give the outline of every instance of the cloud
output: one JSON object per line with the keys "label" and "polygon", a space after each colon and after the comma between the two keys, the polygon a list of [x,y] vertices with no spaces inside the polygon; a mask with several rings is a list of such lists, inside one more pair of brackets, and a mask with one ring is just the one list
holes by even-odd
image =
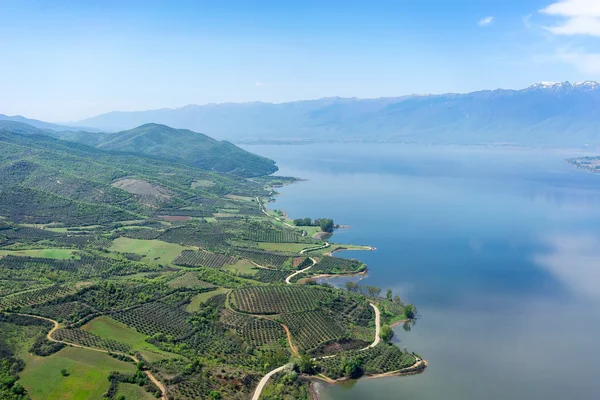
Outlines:
{"label": "cloud", "polygon": [[576,52],[558,52],[556,55],[557,59],[568,64],[572,65],[578,69],[583,73],[593,75],[600,75],[600,53],[588,53],[584,51],[578,51]]}
{"label": "cloud", "polygon": [[494,20],[494,17],[492,16],[487,16],[489,17],[482,18],[482,19],[478,21],[478,25],[481,26],[487,26],[491,24]]}
{"label": "cloud", "polygon": [[258,81],[255,83],[256,88],[257,87],[260,87],[264,84],[262,82]]}
{"label": "cloud", "polygon": [[563,0],[551,4],[539,11],[542,13],[550,16],[561,17],[564,19],[554,26],[546,27],[547,30],[556,35],[587,35],[600,37],[600,1],[596,0]]}

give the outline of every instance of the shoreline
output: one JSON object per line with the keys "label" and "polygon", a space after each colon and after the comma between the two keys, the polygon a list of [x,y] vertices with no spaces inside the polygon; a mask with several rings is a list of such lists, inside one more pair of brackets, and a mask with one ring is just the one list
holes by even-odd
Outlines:
{"label": "shoreline", "polygon": [[423,373],[429,364],[426,359],[419,359],[414,364],[405,368],[399,370],[387,372],[385,373],[365,375],[355,379],[345,377],[336,379],[332,379],[323,374],[313,375],[303,375],[304,378],[310,381],[324,382],[331,385],[335,385],[342,384],[347,382],[365,380],[386,378],[387,377],[397,377],[414,375]]}
{"label": "shoreline", "polygon": [[[415,356],[416,360],[414,364],[402,369],[378,374],[364,375],[357,379],[344,378],[333,379],[321,374],[315,375],[302,375],[302,378],[309,382],[309,395],[311,400],[320,400],[322,396],[319,389],[315,384],[320,382],[332,385],[336,385],[354,381],[395,377],[409,376],[423,373],[428,366],[428,362],[424,359],[419,358]],[[320,274],[303,278],[297,281],[298,284],[304,284],[309,280],[325,279],[341,277],[360,277],[359,281],[367,277],[368,266],[362,271],[354,273],[334,274]],[[332,250],[322,254],[325,256],[332,256],[336,253],[346,251],[377,251],[376,247],[368,245],[338,244],[340,245],[331,244]],[[318,232],[312,236],[319,240],[327,240],[322,238],[324,235],[328,239],[334,235],[337,229],[347,229],[352,228],[348,225],[337,225],[332,232]],[[273,217],[288,226],[287,220],[289,220],[289,214],[282,210],[280,210],[283,221],[276,217]],[[409,319],[400,319],[389,326],[393,328],[410,321]],[[276,196],[282,195],[278,193],[261,206],[267,211],[266,205],[271,202],[276,203]],[[300,181],[296,181],[290,184],[298,183]],[[297,229],[301,227],[293,227]]]}

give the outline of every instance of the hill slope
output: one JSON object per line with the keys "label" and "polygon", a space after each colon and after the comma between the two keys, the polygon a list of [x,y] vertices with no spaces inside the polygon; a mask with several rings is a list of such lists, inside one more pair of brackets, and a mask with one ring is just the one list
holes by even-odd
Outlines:
{"label": "hill slope", "polygon": [[425,95],[372,99],[354,99],[332,98],[279,104],[261,103],[193,105],[177,109],[166,109],[136,112],[113,112],[77,122],[84,125],[100,128],[125,129],[148,122],[154,122],[206,132],[212,136],[240,142],[249,141],[397,141],[470,144],[511,143],[524,145],[581,146],[588,144],[600,144],[600,115],[596,111],[600,106],[600,85],[595,82],[569,83],[539,83],[523,90],[498,90],[459,94]]}
{"label": "hill slope", "polygon": [[[137,218],[154,214],[172,207],[194,207],[197,197],[221,196],[228,193],[259,192],[263,190],[262,185],[229,175],[206,171],[179,160],[103,150],[50,137],[46,132],[24,124],[0,124],[0,183],[0,214],[18,222],[42,223],[57,222],[76,224],[102,223]],[[142,188],[147,188],[144,193],[134,190],[125,190],[117,183],[125,178]],[[206,187],[192,188],[194,181],[210,181],[213,185]]]}
{"label": "hill slope", "polygon": [[163,125],[149,123],[130,130],[100,136],[97,147],[102,149],[138,153],[171,158],[176,157],[191,163],[203,169],[231,173],[242,176],[257,176],[271,174],[277,170],[274,161],[250,153],[228,142],[221,142],[200,133],[182,129],[176,129]]}

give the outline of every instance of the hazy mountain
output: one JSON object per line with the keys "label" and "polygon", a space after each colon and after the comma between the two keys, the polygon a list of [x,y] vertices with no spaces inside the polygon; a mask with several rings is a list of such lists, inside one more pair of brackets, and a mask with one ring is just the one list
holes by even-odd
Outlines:
{"label": "hazy mountain", "polygon": [[51,123],[46,122],[34,119],[30,119],[19,115],[15,116],[11,116],[0,114],[0,121],[9,121],[23,123],[27,124],[33,127],[46,130],[61,131],[77,129],[87,130],[91,130],[96,131],[92,128],[85,128],[77,126],[72,126],[62,125]]}
{"label": "hazy mountain", "polygon": [[237,141],[354,141],[396,141],[479,144],[500,143],[514,143],[526,145],[575,146],[600,143],[600,86],[597,82],[568,83],[553,83],[543,82],[522,90],[502,90],[482,91],[464,94],[420,95],[375,99],[333,98],[277,104],[265,103],[229,103],[135,112],[113,112],[77,122],[77,124],[102,129],[126,129],[146,123],[153,122],[204,132],[214,137]]}

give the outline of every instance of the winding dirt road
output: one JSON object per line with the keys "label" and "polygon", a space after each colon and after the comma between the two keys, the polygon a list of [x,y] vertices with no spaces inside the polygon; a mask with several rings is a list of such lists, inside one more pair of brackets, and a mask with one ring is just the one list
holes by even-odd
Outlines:
{"label": "winding dirt road", "polygon": [[[13,313],[14,315],[18,315],[45,320],[54,324],[53,328],[46,335],[47,339],[53,342],[60,343],[74,347],[95,351],[105,353],[109,353],[109,351],[105,350],[81,345],[60,340],[57,340],[52,337],[52,334],[57,330],[59,326],[58,322],[49,318],[34,315],[18,313]],[[166,387],[148,370],[144,370],[144,372],[153,383],[160,389],[162,394],[161,399],[164,400],[168,400],[166,394]],[[136,357],[128,354],[117,352],[111,352],[115,354],[119,354],[131,358],[136,364],[140,361]]]}
{"label": "winding dirt road", "polygon": [[378,344],[380,343],[380,332],[381,322],[380,324],[381,319],[380,312],[378,308],[374,303],[370,303],[370,305],[373,309],[375,313],[375,323],[376,327],[375,338],[372,344],[361,350],[366,350],[366,349],[374,347]]}
{"label": "winding dirt road", "polygon": [[273,370],[268,373],[262,378],[257,386],[253,395],[252,400],[259,400],[262,391],[268,382],[271,377],[275,374],[285,369],[287,365],[284,365],[280,367]]}
{"label": "winding dirt road", "polygon": [[314,258],[311,257],[310,259],[312,263],[311,265],[306,268],[303,269],[295,272],[288,276],[285,280],[286,283],[289,284],[293,284],[290,282],[291,278],[292,278],[297,275],[303,273],[307,271],[314,266],[317,262]]}
{"label": "winding dirt road", "polygon": [[269,214],[268,213],[263,205],[260,200],[259,197],[255,197],[257,201],[262,212],[266,215],[273,218],[278,221],[291,228],[297,229],[295,228],[298,228],[286,222],[285,220]]}

